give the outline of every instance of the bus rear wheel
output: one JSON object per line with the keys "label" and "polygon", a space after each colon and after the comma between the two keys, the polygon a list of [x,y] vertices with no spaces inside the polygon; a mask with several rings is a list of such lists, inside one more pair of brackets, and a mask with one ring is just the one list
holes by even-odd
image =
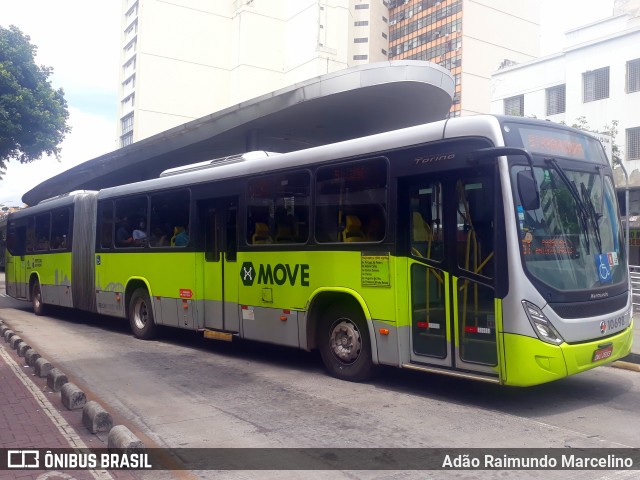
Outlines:
{"label": "bus rear wheel", "polygon": [[42,300],[41,285],[40,287],[39,281],[36,280],[32,287],[31,297],[33,308],[35,315],[41,316],[45,314],[45,308],[44,304]]}
{"label": "bus rear wheel", "polygon": [[152,304],[145,288],[138,288],[133,292],[129,306],[129,319],[132,331],[135,337],[146,340],[155,337],[157,328],[154,320]]}
{"label": "bus rear wheel", "polygon": [[374,371],[369,333],[364,316],[359,308],[351,306],[336,306],[328,309],[323,316],[318,332],[318,345],[323,362],[331,375],[339,379],[356,382],[367,380],[373,375]]}

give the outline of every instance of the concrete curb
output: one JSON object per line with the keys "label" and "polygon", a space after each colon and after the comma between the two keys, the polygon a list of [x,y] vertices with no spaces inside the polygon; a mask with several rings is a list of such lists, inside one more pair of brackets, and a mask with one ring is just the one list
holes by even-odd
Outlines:
{"label": "concrete curb", "polygon": [[26,351],[24,356],[26,360],[27,365],[31,366],[29,367],[34,367],[36,362],[41,356],[35,350],[31,348]]}
{"label": "concrete curb", "polygon": [[32,348],[26,342],[22,341],[16,346],[16,350],[18,354],[18,356],[23,357],[25,357],[26,352]]}
{"label": "concrete curb", "polygon": [[12,349],[17,349],[18,342],[19,343],[23,341],[23,340],[20,336],[16,335],[13,335],[9,340],[9,345],[10,345]]}
{"label": "concrete curb", "polygon": [[116,449],[120,450],[124,450],[124,453],[130,453],[130,451],[143,450],[145,449],[144,444],[126,427],[122,425],[116,425],[109,431],[108,440],[108,449],[112,450]]}
{"label": "concrete curb", "polygon": [[612,368],[617,368],[638,372],[640,372],[640,364],[624,361],[617,361],[611,364]]}
{"label": "concrete curb", "polygon": [[83,408],[86,403],[86,396],[84,392],[78,387],[72,383],[67,383],[62,386],[61,391],[61,399],[64,406],[69,410],[74,410]]}
{"label": "concrete curb", "polygon": [[113,417],[96,401],[87,401],[85,393],[76,385],[69,382],[67,376],[45,359],[4,323],[4,319],[0,319],[0,336],[15,349],[19,357],[24,357],[27,365],[32,368],[38,377],[47,378],[47,385],[53,392],[60,392],[62,404],[69,410],[78,410],[82,408],[82,421],[91,433],[108,432],[108,448],[112,450],[137,451],[145,449],[143,442],[139,439],[124,425],[113,425]]}
{"label": "concrete curb", "polygon": [[110,414],[97,402],[92,400],[92,401],[87,402],[83,408],[82,419],[84,426],[88,428],[90,432],[94,433],[101,432],[109,432],[113,426],[113,420]]}
{"label": "concrete curb", "polygon": [[34,367],[35,374],[39,377],[43,378],[47,376],[49,372],[53,367],[49,361],[42,357],[41,357],[36,360]]}
{"label": "concrete curb", "polygon": [[106,432],[110,431],[113,426],[113,419],[110,413],[105,410],[99,403],[94,400],[89,400],[82,409],[82,424],[89,429],[90,433]]}
{"label": "concrete curb", "polygon": [[64,384],[68,383],[68,379],[66,375],[62,372],[56,368],[52,368],[47,375],[47,385],[51,390],[55,392],[59,392],[64,385]]}
{"label": "concrete curb", "polygon": [[15,332],[10,329],[5,330],[3,337],[4,335],[5,342],[9,343],[11,336],[12,338],[15,334]]}

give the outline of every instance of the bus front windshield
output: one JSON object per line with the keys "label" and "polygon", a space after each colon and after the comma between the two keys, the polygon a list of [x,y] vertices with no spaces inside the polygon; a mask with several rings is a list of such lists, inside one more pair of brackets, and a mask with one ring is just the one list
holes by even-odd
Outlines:
{"label": "bus front windshield", "polygon": [[516,178],[519,171],[530,170],[528,166],[515,165],[510,170],[523,263],[529,274],[549,286],[560,291],[591,289],[616,284],[626,279],[624,237],[619,216],[615,191],[611,178],[604,175],[596,169],[578,170],[563,168],[560,162],[550,158],[544,167],[533,167],[540,194],[540,204],[537,209],[525,210],[520,203]]}

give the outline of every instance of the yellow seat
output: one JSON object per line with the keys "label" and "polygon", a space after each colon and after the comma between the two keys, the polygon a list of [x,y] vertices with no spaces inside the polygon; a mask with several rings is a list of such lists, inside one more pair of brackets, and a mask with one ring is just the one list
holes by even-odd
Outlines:
{"label": "yellow seat", "polygon": [[345,227],[342,233],[343,241],[346,242],[363,242],[367,241],[367,237],[362,230],[362,225],[360,220],[357,216],[353,215],[347,215]]}
{"label": "yellow seat", "polygon": [[412,215],[413,215],[412,224],[412,240],[415,242],[426,242],[432,240],[432,234],[430,226],[427,223],[420,212],[414,211]]}
{"label": "yellow seat", "polygon": [[266,223],[258,222],[255,226],[255,231],[252,237],[252,244],[269,244],[273,243],[272,237],[270,235],[269,228]]}

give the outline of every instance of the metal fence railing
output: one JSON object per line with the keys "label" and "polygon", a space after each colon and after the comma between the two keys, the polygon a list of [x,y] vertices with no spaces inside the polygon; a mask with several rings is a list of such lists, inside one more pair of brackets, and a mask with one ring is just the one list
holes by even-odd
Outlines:
{"label": "metal fence railing", "polygon": [[640,266],[634,265],[629,265],[630,276],[631,280],[632,292],[632,300],[633,308],[634,312],[640,312]]}

